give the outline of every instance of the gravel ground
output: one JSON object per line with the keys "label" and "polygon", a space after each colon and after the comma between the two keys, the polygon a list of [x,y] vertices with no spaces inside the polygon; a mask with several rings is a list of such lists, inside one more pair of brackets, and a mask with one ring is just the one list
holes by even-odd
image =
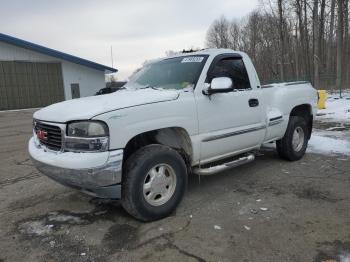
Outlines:
{"label": "gravel ground", "polygon": [[[18,261],[218,261],[349,261],[350,257],[350,157],[339,155],[326,156],[309,153],[300,161],[291,163],[279,159],[273,148],[264,148],[253,163],[210,177],[190,176],[188,189],[184,199],[176,211],[171,217],[152,223],[141,223],[128,216],[117,203],[98,200],[57,184],[39,173],[32,165],[27,153],[26,143],[31,135],[31,118],[33,111],[24,111],[0,113],[0,262]],[[333,124],[328,123],[327,128]]]}

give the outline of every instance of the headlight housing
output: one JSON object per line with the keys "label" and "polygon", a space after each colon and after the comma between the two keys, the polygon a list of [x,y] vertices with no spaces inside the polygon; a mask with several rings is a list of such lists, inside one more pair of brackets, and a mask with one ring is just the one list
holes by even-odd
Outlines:
{"label": "headlight housing", "polygon": [[75,121],[67,124],[65,141],[64,144],[65,150],[69,151],[78,152],[100,152],[108,150],[109,142],[109,133],[108,126],[104,122],[98,121]]}

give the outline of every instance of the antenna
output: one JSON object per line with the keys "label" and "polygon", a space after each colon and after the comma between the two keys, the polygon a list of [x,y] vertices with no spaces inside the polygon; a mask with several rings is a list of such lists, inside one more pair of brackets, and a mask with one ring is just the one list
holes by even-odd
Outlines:
{"label": "antenna", "polygon": [[111,55],[111,59],[112,69],[114,67],[113,58],[113,49],[112,44],[110,48]]}

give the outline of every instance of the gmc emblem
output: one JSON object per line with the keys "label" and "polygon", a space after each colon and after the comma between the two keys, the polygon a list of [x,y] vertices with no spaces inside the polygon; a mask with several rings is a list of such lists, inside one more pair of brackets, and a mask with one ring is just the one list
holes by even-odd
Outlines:
{"label": "gmc emblem", "polygon": [[47,134],[49,134],[45,131],[41,130],[37,130],[36,134],[39,140],[46,140],[48,139]]}

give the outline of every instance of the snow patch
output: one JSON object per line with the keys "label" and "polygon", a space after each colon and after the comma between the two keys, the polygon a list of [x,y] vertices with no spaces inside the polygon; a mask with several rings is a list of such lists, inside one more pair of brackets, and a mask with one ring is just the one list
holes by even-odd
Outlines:
{"label": "snow patch", "polygon": [[350,255],[348,252],[347,254],[343,254],[339,256],[340,260],[340,262],[350,262]]}
{"label": "snow patch", "polygon": [[308,145],[307,152],[311,153],[315,153],[329,155],[331,154],[335,155],[339,154],[346,155],[350,155],[350,141],[342,139],[338,137],[330,137],[326,136],[325,132],[321,133],[323,132],[317,133],[319,132],[313,132],[313,133],[310,140]]}
{"label": "snow patch", "polygon": [[316,119],[325,122],[350,122],[350,94],[346,93],[343,97],[344,98],[339,98],[339,95],[329,95],[326,101],[326,109],[322,109],[318,110],[317,114]]}
{"label": "snow patch", "polygon": [[50,221],[59,222],[65,222],[78,223],[82,222],[80,218],[78,217],[73,216],[69,215],[65,215],[59,214],[61,215],[52,215],[48,217],[49,222]]}
{"label": "snow patch", "polygon": [[21,233],[32,235],[41,236],[50,234],[52,231],[53,225],[47,225],[43,222],[45,221],[29,221],[31,222],[26,222],[20,225],[19,229]]}
{"label": "snow patch", "polygon": [[244,227],[248,232],[251,228],[245,225],[244,224]]}
{"label": "snow patch", "polygon": [[222,229],[221,226],[217,225],[214,225],[214,229],[217,230],[221,230]]}
{"label": "snow patch", "polygon": [[50,241],[49,243],[51,248],[55,247],[55,243],[56,245],[55,241]]}

